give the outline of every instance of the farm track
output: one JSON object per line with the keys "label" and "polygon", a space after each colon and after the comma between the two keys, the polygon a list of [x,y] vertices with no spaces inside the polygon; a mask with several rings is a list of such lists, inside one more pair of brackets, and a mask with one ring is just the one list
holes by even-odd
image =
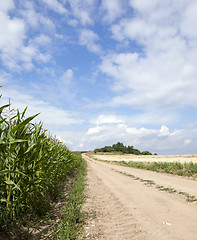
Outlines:
{"label": "farm track", "polygon": [[90,211],[95,215],[93,218],[89,217],[87,231],[87,239],[120,240],[134,239],[141,240],[146,240],[153,239],[157,240],[170,239],[188,239],[192,240],[197,239],[197,230],[196,226],[197,212],[197,202],[191,203],[186,202],[186,198],[182,195],[175,193],[169,193],[165,191],[160,191],[154,187],[147,186],[143,182],[137,181],[130,177],[124,175],[118,172],[130,174],[140,178],[153,181],[157,184],[167,187],[175,188],[176,190],[185,192],[197,196],[197,181],[175,176],[119,166],[92,160],[87,155],[82,155],[88,164],[88,174],[87,178],[88,188],[87,193],[88,197],[84,207],[85,210]]}

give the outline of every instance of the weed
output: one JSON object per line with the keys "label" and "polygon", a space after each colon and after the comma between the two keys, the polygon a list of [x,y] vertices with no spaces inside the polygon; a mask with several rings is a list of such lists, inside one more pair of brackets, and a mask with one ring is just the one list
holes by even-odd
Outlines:
{"label": "weed", "polygon": [[185,192],[181,192],[181,191],[178,193],[187,197],[187,201],[189,202],[193,202],[197,201],[197,198],[196,197]]}
{"label": "weed", "polygon": [[[110,161],[110,163],[123,166],[135,168],[142,169],[159,172],[177,175],[182,176],[194,177],[195,179],[197,176],[197,163],[190,162],[190,163],[170,162],[142,162],[128,161],[130,162],[122,161]],[[109,160],[104,162],[108,162],[109,164]]]}
{"label": "weed", "polygon": [[83,233],[83,229],[85,214],[82,210],[82,205],[85,199],[84,189],[85,187],[86,164],[86,163],[83,159],[80,166],[78,171],[78,175],[76,181],[71,190],[67,199],[67,202],[64,211],[62,215],[61,221],[54,231],[54,235],[53,239],[58,240],[73,240],[77,239],[77,237]]}
{"label": "weed", "polygon": [[167,191],[169,193],[174,193],[178,191],[173,188],[166,187],[158,185],[155,185],[157,186],[155,187],[161,191]]}
{"label": "weed", "polygon": [[165,191],[169,193],[177,193],[183,195],[187,197],[187,201],[190,202],[192,202],[197,201],[197,198],[196,197],[185,192],[180,192],[182,191],[178,192],[176,189],[168,187],[167,187],[160,185],[156,185],[156,183],[154,181],[150,180],[143,179],[139,177],[137,177],[131,174],[129,174],[125,172],[118,171],[114,170],[117,172],[123,175],[133,178],[135,180],[139,180],[139,181],[144,183],[146,185],[151,186],[155,186],[158,190],[163,191]]}

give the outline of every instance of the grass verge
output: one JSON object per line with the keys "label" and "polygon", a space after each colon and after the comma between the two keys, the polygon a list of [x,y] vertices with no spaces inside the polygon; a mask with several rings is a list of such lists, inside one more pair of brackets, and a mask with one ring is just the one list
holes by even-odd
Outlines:
{"label": "grass verge", "polygon": [[184,176],[190,177],[197,178],[197,163],[190,162],[190,163],[170,162],[142,162],[128,161],[130,162],[122,161],[107,161],[103,160],[95,159],[96,160],[102,161],[115,164],[117,165],[135,168],[148,170],[158,172],[171,174],[175,175]]}
{"label": "grass verge", "polygon": [[86,165],[85,159],[84,161],[81,156],[79,156],[81,159],[81,163],[78,170],[77,178],[70,191],[66,200],[66,205],[61,217],[61,220],[58,225],[55,229],[53,238],[51,239],[58,240],[74,240],[78,238],[83,232],[83,228],[85,221],[84,222],[85,216],[85,212],[82,211],[82,204],[84,203],[85,199],[85,192],[84,194],[85,187]]}

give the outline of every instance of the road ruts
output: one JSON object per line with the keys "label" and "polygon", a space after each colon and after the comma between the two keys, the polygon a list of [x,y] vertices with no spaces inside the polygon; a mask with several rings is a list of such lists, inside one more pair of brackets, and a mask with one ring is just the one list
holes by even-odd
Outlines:
{"label": "road ruts", "polygon": [[196,225],[197,219],[197,205],[194,203],[187,203],[183,196],[176,194],[170,194],[166,192],[162,192],[153,187],[149,187],[140,182],[116,172],[118,169],[118,165],[115,172],[112,165],[99,162],[91,159],[87,156],[83,155],[84,159],[86,159],[88,164],[87,189],[87,193],[88,197],[84,208],[89,211],[96,214],[93,218],[89,220],[86,232],[87,232],[87,239],[98,239],[109,240],[107,239],[121,240],[134,239],[143,240],[184,239],[197,240],[197,231]]}

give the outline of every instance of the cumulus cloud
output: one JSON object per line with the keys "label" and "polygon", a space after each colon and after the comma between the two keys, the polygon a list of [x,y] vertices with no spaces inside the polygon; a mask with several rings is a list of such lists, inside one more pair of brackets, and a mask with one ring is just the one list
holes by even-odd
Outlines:
{"label": "cumulus cloud", "polygon": [[90,121],[94,124],[96,124],[96,127],[90,128],[88,130],[87,135],[90,135],[100,133],[101,131],[105,131],[108,130],[108,126],[117,125],[117,123],[120,127],[122,123],[123,125],[124,123],[124,121],[118,118],[114,115],[105,115],[101,114],[103,115],[99,115],[99,117],[95,120]]}
{"label": "cumulus cloud", "polygon": [[162,125],[160,130],[159,131],[158,137],[159,136],[172,136],[177,134],[182,131],[180,130],[175,130],[172,132],[169,131],[169,128],[163,125]]}
{"label": "cumulus cloud", "polygon": [[27,46],[21,46],[20,50],[14,60],[10,59],[11,56],[7,56],[10,61],[8,65],[9,67],[13,68],[13,66],[15,66],[19,69],[21,64],[26,70],[32,70],[34,67],[33,59],[39,62],[42,62],[47,63],[50,59],[51,58],[50,54],[46,53],[42,53],[40,50],[40,47],[43,47],[44,41],[46,47],[46,39],[48,44],[50,42],[49,38],[46,37],[45,39],[41,38],[38,37],[38,38],[31,40]]}
{"label": "cumulus cloud", "polygon": [[[117,24],[112,25],[111,30],[113,38],[118,41],[123,42],[129,41],[131,50],[130,52],[106,55],[103,59],[100,67],[101,71],[111,78],[112,82],[112,90],[117,94],[112,100],[113,106],[124,105],[129,105],[144,109],[149,108],[170,108],[188,106],[197,106],[197,95],[194,93],[197,86],[196,80],[197,76],[196,64],[197,60],[197,40],[194,29],[197,23],[196,15],[194,14],[197,4],[193,1],[188,2],[182,1],[179,5],[179,1],[143,1],[131,0],[130,5],[134,11],[133,17],[121,19]],[[138,44],[138,50],[132,50],[133,40]]]}
{"label": "cumulus cloud", "polygon": [[8,83],[9,82],[10,74],[2,70],[0,72],[0,86],[1,86]]}
{"label": "cumulus cloud", "polygon": [[13,9],[15,5],[13,0],[1,0],[0,11],[7,12],[12,9]]}
{"label": "cumulus cloud", "polygon": [[61,77],[61,82],[63,83],[64,87],[68,87],[71,83],[74,78],[73,75],[73,71],[71,69],[67,69],[63,74]]}
{"label": "cumulus cloud", "polygon": [[99,40],[99,39],[98,35],[94,32],[91,30],[87,29],[83,29],[83,31],[82,29],[79,37],[79,41],[80,45],[86,46],[89,51],[97,54],[101,54],[102,50],[100,45],[95,42]]}
{"label": "cumulus cloud", "polygon": [[23,18],[26,21],[24,22],[30,26],[30,27],[37,28],[41,26],[43,26],[48,29],[55,29],[55,25],[54,24],[51,20],[51,19],[47,17],[42,15],[41,13],[36,11],[33,3],[29,1],[25,1],[23,6],[24,8],[25,9],[21,9],[21,14]]}
{"label": "cumulus cloud", "polygon": [[[2,69],[0,73],[0,84],[10,84],[10,89],[6,88],[3,93],[5,97],[12,96],[13,105],[22,109],[29,104],[30,115],[42,111],[40,117],[58,137],[76,149],[86,150],[112,144],[120,141],[125,144],[132,145],[142,150],[148,150],[161,153],[181,153],[182,149],[185,153],[196,149],[196,140],[197,130],[195,125],[189,127],[185,125],[193,118],[190,113],[197,105],[197,70],[196,66],[197,58],[197,34],[196,30],[197,20],[196,14],[197,4],[195,0],[174,1],[146,0],[110,0],[106,1],[88,0],[41,0],[36,6],[35,1],[27,1],[1,0],[0,11],[0,20],[1,24],[0,33],[0,57]],[[81,47],[86,47],[88,51],[98,55],[89,54],[87,60],[91,62],[87,69],[84,63],[83,76],[77,77],[80,70],[79,56],[70,57],[74,48],[80,52]],[[32,79],[33,73],[26,81],[23,91],[18,89],[14,83],[24,83],[27,76],[26,70],[36,70],[35,83]],[[81,79],[90,78],[91,70],[96,73],[93,81],[87,81],[88,85],[78,91],[77,88],[82,87]],[[70,104],[65,106],[72,110],[77,106],[80,117],[74,112],[63,110],[65,101]],[[188,119],[182,117],[187,106],[190,106]],[[15,80],[6,73],[10,70],[14,74]],[[76,129],[72,129],[73,124],[82,126]],[[89,103],[89,108],[83,105],[83,102]],[[92,114],[99,115],[92,120]],[[51,96],[50,103],[46,100]],[[33,97],[41,95],[40,99]],[[100,58],[100,63],[97,69],[97,65]],[[115,114],[116,109],[120,115]],[[105,32],[104,36],[98,35]],[[66,56],[66,61],[61,60]],[[57,61],[57,67],[53,68]],[[21,75],[24,70],[25,75]],[[27,88],[31,86],[31,91]],[[102,99],[100,104],[98,99]],[[84,119],[85,123],[80,119]]]}
{"label": "cumulus cloud", "polygon": [[24,41],[26,37],[25,28],[25,23],[20,19],[16,18],[12,19],[7,15],[3,12],[0,12],[0,20],[1,24],[0,33],[1,36],[0,41],[0,56],[3,63],[5,65],[11,68],[16,67],[15,62],[15,60],[14,60],[17,55],[18,51],[23,45],[23,41]]}
{"label": "cumulus cloud", "polygon": [[23,21],[23,20],[16,18],[12,19],[5,13],[6,12],[0,11],[0,20],[1,24],[0,33],[1,36],[0,41],[0,50],[5,53],[13,50],[14,49],[19,48],[22,44],[26,36],[25,35],[25,24]]}
{"label": "cumulus cloud", "polygon": [[[93,14],[96,4],[97,1],[95,0],[82,0],[84,1],[76,0],[68,0],[69,3],[72,10],[72,15],[78,20],[80,24],[85,25],[92,25],[94,22],[92,14]],[[76,21],[75,24],[76,26]]]}
{"label": "cumulus cloud", "polygon": [[197,23],[197,17],[196,13],[197,9],[197,2],[195,1],[191,1],[191,3],[186,6],[186,9],[184,13],[183,18],[181,25],[181,29],[182,33],[191,39],[195,40],[197,38],[197,34],[195,30],[195,27]]}
{"label": "cumulus cloud", "polygon": [[185,145],[187,145],[191,143],[191,140],[189,139],[185,139],[184,142]]}
{"label": "cumulus cloud", "polygon": [[[49,103],[45,101],[39,99],[27,93],[23,93],[23,92],[18,90],[10,89],[4,87],[0,90],[3,96],[1,100],[3,104],[7,104],[8,102],[8,98],[12,99],[11,100],[11,108],[18,109],[21,111],[23,111],[27,105],[28,107],[27,116],[33,115],[39,113],[41,114],[36,118],[36,122],[43,121],[45,127],[50,129],[50,131],[52,131],[56,128],[64,127],[73,125],[74,124],[80,124],[82,120],[78,119],[77,114],[71,111],[64,110],[64,109],[53,106]],[[55,130],[53,134],[56,134]]]}
{"label": "cumulus cloud", "polygon": [[50,43],[51,43],[51,40],[47,35],[41,34],[39,36],[35,37],[35,40],[34,38],[33,44],[37,44],[43,46],[41,45],[45,46]]}
{"label": "cumulus cloud", "polygon": [[60,77],[60,78],[56,80],[56,83],[58,87],[59,97],[60,98],[64,100],[66,100],[73,101],[76,96],[76,90],[75,79],[74,74],[72,69],[67,69]]}
{"label": "cumulus cloud", "polygon": [[118,117],[114,115],[102,115],[104,114],[100,115],[99,116],[96,121],[96,124],[108,124],[119,123],[123,123],[124,121],[120,119],[116,118]]}
{"label": "cumulus cloud", "polygon": [[56,0],[41,0],[46,4],[50,7],[50,8],[58,13],[63,14],[67,13],[67,9],[62,5],[63,4]]}
{"label": "cumulus cloud", "polygon": [[[100,121],[101,117],[100,115],[94,122],[96,126],[89,128],[87,132],[84,140],[84,144],[92,143],[92,147],[96,148],[99,146],[111,145],[119,141],[123,142],[126,145],[132,145],[142,150],[147,150],[161,154],[174,154],[190,152],[196,141],[195,134],[197,130],[195,126],[191,128],[183,129],[176,129],[170,130],[166,125],[162,125],[158,128],[132,127],[124,120],[119,117],[114,115],[112,121]],[[101,118],[112,119],[112,116],[107,115],[103,115]],[[187,138],[188,135],[191,138]],[[191,143],[193,144],[191,147]],[[184,152],[182,152],[184,148]]]}
{"label": "cumulus cloud", "polygon": [[31,70],[35,67],[33,61],[35,60],[39,62],[48,62],[50,58],[50,55],[41,51],[40,47],[47,46],[50,42],[50,38],[43,34],[39,35],[36,37],[29,40],[27,36],[27,29],[26,22],[21,18],[10,18],[8,11],[12,9],[13,10],[15,6],[9,0],[7,4],[2,5],[5,6],[0,9],[0,20],[1,24],[0,33],[1,36],[0,41],[0,57],[2,61],[3,65],[12,70],[19,70],[22,68],[27,70]]}
{"label": "cumulus cloud", "polygon": [[101,7],[101,11],[102,11],[104,16],[103,19],[105,22],[110,23],[111,23],[121,16],[125,11],[123,7],[123,1],[119,0],[107,0],[109,1],[102,0]]}

